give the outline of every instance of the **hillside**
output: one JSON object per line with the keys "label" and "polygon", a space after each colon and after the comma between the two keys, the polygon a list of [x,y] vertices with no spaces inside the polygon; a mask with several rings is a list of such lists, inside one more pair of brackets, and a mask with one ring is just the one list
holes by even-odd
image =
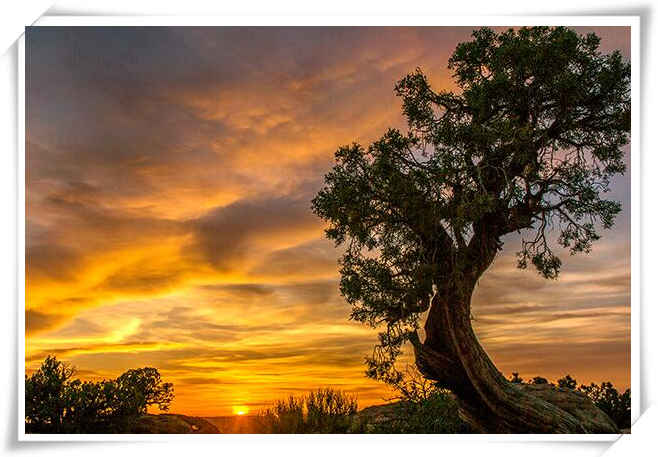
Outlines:
{"label": "hillside", "polygon": [[256,425],[257,416],[244,415],[233,416],[225,416],[205,417],[204,419],[210,423],[218,429],[218,433],[227,434],[241,434],[258,433]]}
{"label": "hillside", "polygon": [[220,433],[219,429],[213,424],[202,418],[175,414],[157,414],[159,415],[148,414],[140,418],[132,433],[149,434],[215,434]]}

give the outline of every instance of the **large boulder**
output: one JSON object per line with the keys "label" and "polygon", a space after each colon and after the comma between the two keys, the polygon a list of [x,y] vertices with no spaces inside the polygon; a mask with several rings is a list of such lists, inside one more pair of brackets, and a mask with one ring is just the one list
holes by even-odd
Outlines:
{"label": "large boulder", "polygon": [[[571,389],[558,387],[550,384],[524,384],[520,383],[513,385],[523,391],[552,404],[570,414],[582,424],[582,433],[600,433],[615,434],[622,433],[611,419],[593,403],[591,399],[582,393]],[[395,421],[399,403],[370,406],[359,411],[357,418],[359,423],[365,426],[365,432],[374,427],[391,423]],[[471,432],[477,432],[478,428],[474,427]],[[461,417],[465,420],[469,422],[467,417]],[[453,396],[458,403],[458,399]]]}
{"label": "large boulder", "polygon": [[371,425],[380,425],[389,423],[396,419],[397,411],[399,407],[399,402],[395,402],[393,403],[369,406],[361,410],[357,413],[357,418],[360,422]]}
{"label": "large boulder", "polygon": [[583,433],[602,433],[617,434],[621,432],[613,421],[600,409],[594,404],[592,400],[583,393],[567,388],[563,388],[548,384],[528,384],[520,383],[514,385],[518,388],[555,406],[565,411],[575,417],[583,426]]}

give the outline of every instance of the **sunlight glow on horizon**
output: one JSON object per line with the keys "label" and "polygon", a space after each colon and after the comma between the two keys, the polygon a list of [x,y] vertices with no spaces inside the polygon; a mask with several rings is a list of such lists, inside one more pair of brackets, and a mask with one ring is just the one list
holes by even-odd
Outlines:
{"label": "sunlight glow on horizon", "polygon": [[240,416],[248,414],[249,410],[250,409],[246,406],[242,405],[237,405],[239,406],[233,406],[232,411],[233,409],[233,414],[236,415]]}

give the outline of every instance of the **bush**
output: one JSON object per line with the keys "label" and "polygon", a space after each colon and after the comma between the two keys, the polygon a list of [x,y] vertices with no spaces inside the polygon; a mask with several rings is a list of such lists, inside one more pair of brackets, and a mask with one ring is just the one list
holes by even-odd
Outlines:
{"label": "bush", "polygon": [[562,388],[576,389],[577,383],[578,382],[574,379],[568,374],[566,376],[557,380],[558,386]]}
{"label": "bush", "polygon": [[511,383],[521,383],[523,382],[523,378],[520,377],[518,372],[513,372],[511,377],[510,380]]}
{"label": "bush", "polygon": [[128,371],[115,380],[105,380],[97,382],[71,380],[76,370],[68,364],[59,361],[53,356],[48,356],[37,371],[25,379],[25,421],[27,433],[124,433],[129,432],[139,417],[147,411],[148,406],[157,405],[160,410],[166,410],[173,399],[173,384],[163,383],[156,368],[144,368]]}
{"label": "bush", "polygon": [[257,419],[257,433],[346,433],[351,431],[358,407],[356,399],[340,391],[329,388],[322,388],[305,395],[296,397],[291,395],[287,400],[277,401],[273,407],[260,412]]}
{"label": "bush", "polygon": [[312,433],[346,433],[350,428],[354,416],[357,412],[358,406],[356,399],[339,391],[328,388],[324,388],[310,393],[306,398],[306,411],[307,415],[306,420]]}
{"label": "bush", "polygon": [[272,408],[259,412],[257,420],[257,425],[258,433],[273,433],[277,434],[288,433],[308,433],[304,418],[304,399],[297,397],[291,396],[286,400],[278,400]]}
{"label": "bush", "polygon": [[459,417],[457,404],[453,395],[447,390],[438,388],[434,382],[425,378],[414,365],[407,365],[403,372],[396,369],[389,369],[384,381],[394,389],[399,394],[394,398],[399,401],[393,405],[392,412],[388,417],[375,423],[363,424],[367,431],[375,433],[418,433],[437,434],[468,433],[471,428]]}
{"label": "bush", "polygon": [[366,427],[370,433],[433,434],[443,434],[470,433],[468,425],[460,419],[456,402],[451,393],[438,389],[425,398],[415,401],[401,401],[395,405],[392,416],[386,420]]}

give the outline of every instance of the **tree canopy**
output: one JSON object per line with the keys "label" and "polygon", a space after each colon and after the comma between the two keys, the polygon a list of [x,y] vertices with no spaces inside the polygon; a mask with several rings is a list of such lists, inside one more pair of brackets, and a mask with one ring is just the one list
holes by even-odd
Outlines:
{"label": "tree canopy", "polygon": [[518,267],[533,266],[546,278],[557,278],[561,265],[548,232],[555,229],[558,243],[574,253],[589,252],[601,229],[610,229],[621,204],[604,198],[613,176],[625,172],[624,151],[630,128],[630,65],[618,51],[603,55],[599,50],[600,39],[594,34],[581,35],[565,27],[526,27],[498,33],[486,27],[473,32],[472,40],[458,45],[448,62],[458,90],[434,90],[420,68],[395,84],[409,128],[405,133],[393,128],[366,148],[356,143],[338,148],[335,167],[325,176],[325,185],[311,203],[315,213],[330,223],[325,235],[347,249],[340,262],[341,293],[353,307],[351,318],[374,326],[387,325],[378,348],[388,355],[369,367],[374,377],[383,375],[407,338],[414,338],[419,314],[429,308],[432,295],[452,293],[462,288],[468,299],[476,282],[502,247],[502,237],[515,231],[524,234],[518,252]]}

